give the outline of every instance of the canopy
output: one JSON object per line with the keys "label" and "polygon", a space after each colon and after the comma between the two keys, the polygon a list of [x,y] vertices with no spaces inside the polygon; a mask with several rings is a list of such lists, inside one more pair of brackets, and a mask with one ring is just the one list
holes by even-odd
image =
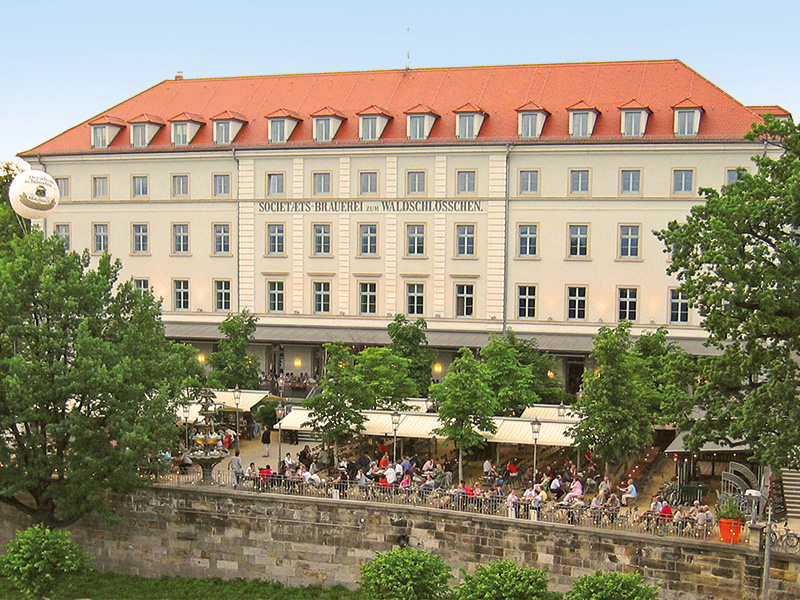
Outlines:
{"label": "canopy", "polygon": [[[732,446],[724,446],[711,442],[706,442],[697,453],[732,453],[749,452],[751,447],[747,444],[739,444]],[[682,430],[663,452],[668,454],[673,453],[683,454],[681,453],[691,453],[686,449],[684,444],[685,438],[689,433]]]}
{"label": "canopy", "polygon": [[[264,399],[271,397],[268,392],[256,390],[242,390],[239,405],[239,411],[248,411],[259,402]],[[236,410],[236,403],[234,399],[233,390],[210,390],[215,398],[215,402],[218,406],[217,410]],[[188,422],[193,423],[199,419],[200,404],[193,402],[190,406]],[[183,410],[179,405],[176,409],[176,415],[179,423],[184,423]],[[276,397],[272,397],[275,400],[282,400],[282,398]]]}

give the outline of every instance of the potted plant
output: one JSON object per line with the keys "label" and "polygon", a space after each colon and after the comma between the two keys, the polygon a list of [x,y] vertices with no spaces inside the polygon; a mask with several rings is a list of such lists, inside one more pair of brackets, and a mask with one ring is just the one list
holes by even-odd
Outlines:
{"label": "potted plant", "polygon": [[733,498],[727,498],[718,508],[717,513],[717,517],[719,524],[720,535],[721,541],[728,543],[739,543],[744,517],[743,513]]}

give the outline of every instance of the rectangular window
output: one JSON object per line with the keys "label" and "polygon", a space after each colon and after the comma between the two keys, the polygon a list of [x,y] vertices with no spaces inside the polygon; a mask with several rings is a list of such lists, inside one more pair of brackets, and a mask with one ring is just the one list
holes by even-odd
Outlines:
{"label": "rectangular window", "polygon": [[55,224],[55,234],[65,245],[66,250],[69,251],[71,250],[71,228],[70,224]]}
{"label": "rectangular window", "polygon": [[726,169],[726,184],[729,185],[735,182],[739,179],[738,170],[736,169]]}
{"label": "rectangular window", "polygon": [[425,252],[424,233],[424,225],[420,224],[411,224],[406,226],[407,238],[407,254],[410,256],[423,256]]}
{"label": "rectangular window", "polygon": [[624,114],[624,135],[630,137],[638,137],[642,135],[641,126],[641,117],[642,115],[640,111],[626,111]]}
{"label": "rectangular window", "polygon": [[330,118],[315,118],[315,141],[320,142],[326,142],[331,141],[331,125]]}
{"label": "rectangular window", "polygon": [[407,315],[422,316],[424,313],[424,284],[420,283],[410,283],[406,285],[407,295]]}
{"label": "rectangular window", "polygon": [[230,311],[231,307],[231,282],[228,280],[217,280],[214,282],[215,294],[215,311]]}
{"label": "rectangular window", "polygon": [[279,313],[284,312],[284,281],[269,281],[267,285],[268,295],[268,312],[275,313]]}
{"label": "rectangular window", "polygon": [[474,308],[474,286],[471,284],[456,284],[456,317],[469,317],[473,316]]}
{"label": "rectangular window", "polygon": [[408,177],[407,186],[407,194],[425,194],[425,171],[409,171],[407,177]]}
{"label": "rectangular window", "polygon": [[108,177],[104,176],[98,177],[92,177],[92,198],[108,198],[109,192]]}
{"label": "rectangular window", "polygon": [[475,171],[459,171],[457,174],[457,193],[462,194],[475,193],[475,178],[476,174]]}
{"label": "rectangular window", "polygon": [[635,194],[640,192],[640,184],[641,170],[621,170],[621,192],[624,194]]}
{"label": "rectangular window", "polygon": [[360,314],[369,315],[375,315],[377,312],[377,284],[373,282],[361,282],[359,288],[359,296]]}
{"label": "rectangular window", "polygon": [[286,142],[285,133],[285,121],[282,119],[271,119],[270,122],[270,137],[272,143],[282,143]]}
{"label": "rectangular window", "polygon": [[570,170],[570,193],[574,194],[583,193],[589,193],[589,170]]}
{"label": "rectangular window", "polygon": [[520,285],[518,289],[518,318],[535,318],[536,286],[530,285]]}
{"label": "rectangular window", "polygon": [[230,196],[230,174],[216,174],[213,179],[214,187],[214,197]]}
{"label": "rectangular window", "polygon": [[639,258],[639,225],[621,225],[619,230],[620,232],[620,238],[619,257],[625,259]]}
{"label": "rectangular window", "polygon": [[315,255],[329,255],[331,252],[331,226],[328,224],[315,224],[313,227],[313,246]]}
{"label": "rectangular window", "polygon": [[230,123],[227,121],[220,121],[215,123],[215,144],[230,144]]}
{"label": "rectangular window", "polygon": [[144,123],[137,123],[132,125],[132,147],[143,147],[147,145],[146,126]]}
{"label": "rectangular window", "polygon": [[589,133],[589,112],[571,112],[572,120],[572,137],[588,137]]}
{"label": "rectangular window", "polygon": [[314,292],[314,313],[321,314],[326,314],[330,313],[330,282],[314,282],[313,286]]}
{"label": "rectangular window", "polygon": [[148,193],[148,180],[147,176],[134,176],[132,180],[133,186],[133,197],[147,197]]}
{"label": "rectangular window", "polygon": [[535,257],[537,254],[537,225],[519,225],[519,257]]}
{"label": "rectangular window", "polygon": [[284,173],[271,173],[267,175],[268,196],[280,196],[284,195]]}
{"label": "rectangular window", "polygon": [[372,195],[377,193],[377,178],[378,180],[377,172],[362,172],[360,175],[360,194],[365,195]]}
{"label": "rectangular window", "polygon": [[523,138],[536,138],[538,133],[537,128],[537,118],[539,116],[535,113],[522,113],[520,116],[520,136]]}
{"label": "rectangular window", "polygon": [[519,188],[520,194],[533,194],[538,193],[538,178],[539,172],[535,170],[526,170],[520,171]]}
{"label": "rectangular window", "polygon": [[679,110],[677,114],[678,126],[677,136],[691,136],[695,135],[694,121],[695,115],[695,111],[693,110],[685,111]]}
{"label": "rectangular window", "polygon": [[149,254],[149,226],[146,224],[132,224],[132,252],[135,254]]}
{"label": "rectangular window", "polygon": [[105,126],[92,126],[92,144],[93,148],[107,148],[107,141],[106,130]]}
{"label": "rectangular window", "polygon": [[284,246],[284,224],[269,224],[267,227],[267,253],[271,255],[282,255],[285,253]]}
{"label": "rectangular window", "polygon": [[64,199],[69,197],[70,188],[69,183],[69,178],[55,178],[56,183],[58,188],[60,198]]}
{"label": "rectangular window", "polygon": [[359,226],[360,248],[360,255],[377,255],[377,224],[363,224]]}
{"label": "rectangular window", "polygon": [[190,308],[189,281],[187,280],[173,280],[174,306],[174,310],[189,310]]}
{"label": "rectangular window", "polygon": [[568,299],[568,305],[567,316],[568,320],[586,320],[586,287],[578,286],[568,286],[567,291]]}
{"label": "rectangular window", "polygon": [[369,141],[376,140],[378,139],[377,130],[377,116],[367,116],[361,117],[362,135],[362,140]]}
{"label": "rectangular window", "polygon": [[173,145],[178,146],[184,146],[188,145],[188,127],[186,123],[173,123]]}
{"label": "rectangular window", "polygon": [[618,293],[618,320],[635,322],[637,317],[637,298],[638,292],[636,288],[619,288]]}
{"label": "rectangular window", "polygon": [[409,138],[413,140],[421,140],[426,138],[425,131],[425,115],[408,115],[409,125]]}
{"label": "rectangular window", "polygon": [[134,290],[144,293],[150,291],[150,284],[149,279],[145,278],[133,278],[132,282]]}
{"label": "rectangular window", "polygon": [[325,195],[331,193],[331,175],[329,172],[313,173],[313,195]]}
{"label": "rectangular window", "polygon": [[189,175],[172,175],[172,193],[173,197],[177,198],[182,197],[187,197],[189,193]]}
{"label": "rectangular window", "polygon": [[693,170],[678,170],[676,169],[673,174],[673,193],[678,194],[693,193]]}
{"label": "rectangular window", "polygon": [[475,229],[474,225],[456,225],[456,256],[474,256],[475,233]]}
{"label": "rectangular window", "polygon": [[172,246],[173,254],[189,254],[190,249],[189,238],[189,224],[173,224]]}
{"label": "rectangular window", "polygon": [[108,252],[109,246],[109,224],[94,224],[93,227],[93,248],[92,246],[93,253],[100,254]]}
{"label": "rectangular window", "polygon": [[213,224],[214,238],[214,254],[230,254],[230,224]]}
{"label": "rectangular window", "polygon": [[672,289],[670,292],[670,323],[688,323],[689,319],[689,301],[687,296],[681,291],[677,289]]}
{"label": "rectangular window", "polygon": [[584,258],[588,257],[588,225],[569,225],[569,249],[568,256],[571,258]]}
{"label": "rectangular window", "polygon": [[458,117],[458,137],[461,139],[471,139],[475,138],[474,127],[475,116],[471,114],[460,114]]}

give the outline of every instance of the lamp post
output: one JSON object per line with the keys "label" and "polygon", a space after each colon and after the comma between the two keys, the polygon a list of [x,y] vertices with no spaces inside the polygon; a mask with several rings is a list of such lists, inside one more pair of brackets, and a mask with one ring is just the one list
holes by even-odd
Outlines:
{"label": "lamp post", "polygon": [[[279,461],[283,461],[282,450],[282,420],[286,413],[285,408],[281,402],[275,409],[276,417],[278,421],[279,433],[279,437],[278,444],[279,442],[278,459]],[[278,463],[278,473],[281,473],[281,467]]]}
{"label": "lamp post", "polygon": [[191,449],[189,445],[189,440],[188,421],[190,409],[188,403],[183,403],[182,408],[185,426],[185,448],[188,453]]}
{"label": "lamp post", "polygon": [[540,433],[541,428],[541,424],[538,418],[534,417],[533,421],[530,422],[532,435],[534,442],[534,456],[533,460],[534,476],[534,482],[538,473],[537,466],[537,452],[538,440]]}
{"label": "lamp post", "polygon": [[566,415],[567,411],[567,408],[562,401],[559,405],[557,409],[557,414],[559,418],[559,419],[563,419]]}
{"label": "lamp post", "polygon": [[236,449],[238,452],[239,448],[240,435],[239,426],[239,409],[241,397],[241,390],[237,384],[233,391],[233,396],[235,404],[236,410]]}
{"label": "lamp post", "polygon": [[391,413],[391,419],[393,431],[393,461],[396,463],[397,458],[396,453],[396,445],[397,431],[401,417],[400,413],[396,410]]}

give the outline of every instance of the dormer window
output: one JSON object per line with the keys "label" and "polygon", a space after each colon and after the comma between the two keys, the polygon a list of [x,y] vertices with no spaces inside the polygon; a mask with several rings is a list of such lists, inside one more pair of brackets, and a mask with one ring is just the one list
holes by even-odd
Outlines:
{"label": "dormer window", "polygon": [[359,138],[364,141],[375,141],[380,139],[388,123],[392,119],[392,115],[386,110],[375,105],[369,107],[358,112],[359,120]]}
{"label": "dormer window", "polygon": [[591,137],[599,111],[595,108],[590,106],[584,100],[568,108],[570,116],[569,123],[569,135],[573,138],[584,138]]}
{"label": "dormer window", "polygon": [[292,134],[296,126],[302,119],[298,113],[281,108],[267,115],[268,123],[268,137],[269,143],[276,144],[286,143]]}
{"label": "dormer window", "polygon": [[158,132],[160,128],[167,124],[164,120],[158,117],[146,114],[142,114],[135,118],[130,120],[131,127],[130,129],[131,133],[130,142],[132,147],[145,147],[149,145]]}
{"label": "dormer window", "polygon": [[320,143],[330,142],[334,139],[339,128],[346,118],[341,112],[329,107],[325,107],[311,115],[314,123],[314,141]]}
{"label": "dormer window", "polygon": [[205,122],[201,116],[184,112],[170,119],[171,125],[171,142],[173,146],[185,146],[189,145],[194,137]]}
{"label": "dormer window", "polygon": [[429,107],[420,104],[404,112],[407,116],[407,137],[411,140],[424,140],[429,137],[434,124],[439,115]]}
{"label": "dormer window", "polygon": [[529,139],[535,139],[540,137],[544,126],[545,121],[549,113],[534,102],[530,102],[516,109],[518,114],[518,134],[520,138]]}
{"label": "dormer window", "polygon": [[131,145],[135,147],[143,147],[147,145],[145,123],[137,123],[132,125],[131,134]]}
{"label": "dormer window", "polygon": [[701,116],[703,109],[689,98],[685,99],[672,107],[674,112],[674,134],[678,137],[693,137],[698,135]]}
{"label": "dormer window", "polygon": [[460,139],[476,139],[478,135],[486,114],[483,110],[476,106],[468,103],[455,110],[456,116],[456,137]]}
{"label": "dormer window", "polygon": [[360,139],[367,141],[378,140],[377,127],[377,116],[363,116],[360,123],[361,131]]}
{"label": "dormer window", "polygon": [[213,136],[213,142],[217,145],[225,145],[233,143],[241,129],[247,121],[246,117],[238,113],[231,111],[225,111],[211,118],[214,123]]}
{"label": "dormer window", "polygon": [[619,107],[621,118],[620,129],[622,137],[635,138],[640,138],[645,135],[648,119],[651,112],[649,108],[637,100],[633,99]]}
{"label": "dormer window", "polygon": [[96,118],[88,122],[91,128],[91,132],[92,148],[99,149],[108,148],[117,135],[128,123],[118,118],[105,115]]}
{"label": "dormer window", "polygon": [[107,131],[104,125],[98,126],[92,126],[92,148],[105,148],[108,146]]}

